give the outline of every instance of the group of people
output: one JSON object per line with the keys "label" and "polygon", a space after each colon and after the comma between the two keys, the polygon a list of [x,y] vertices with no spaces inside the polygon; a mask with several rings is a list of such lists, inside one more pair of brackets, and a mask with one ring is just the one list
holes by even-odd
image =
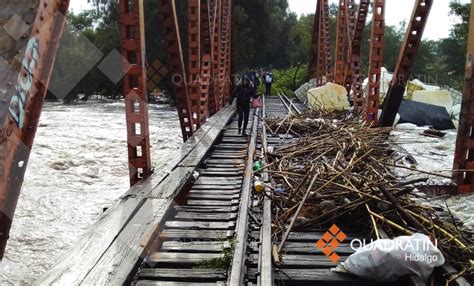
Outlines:
{"label": "group of people", "polygon": [[265,94],[270,97],[272,86],[273,80],[273,76],[271,72],[265,72],[261,71],[260,73],[252,69],[244,74],[240,76],[239,80],[231,95],[230,100],[230,104],[233,104],[234,99],[236,99],[236,104],[238,115],[238,134],[243,136],[247,136],[246,131],[249,119],[251,103],[252,100],[257,100],[261,94],[257,91],[262,79],[265,84]]}

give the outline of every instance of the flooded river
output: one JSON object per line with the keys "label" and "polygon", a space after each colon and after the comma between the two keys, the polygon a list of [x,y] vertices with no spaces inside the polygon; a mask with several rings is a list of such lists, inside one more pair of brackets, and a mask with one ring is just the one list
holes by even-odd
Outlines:
{"label": "flooded river", "polygon": [[[120,103],[91,103],[74,106],[47,103],[44,109],[27,170],[4,261],[0,265],[0,285],[29,285],[55,263],[65,251],[79,239],[102,212],[104,207],[109,206],[128,189],[128,167],[124,104]],[[152,145],[152,159],[155,166],[166,160],[166,156],[179,147],[182,141],[176,109],[170,107],[151,105],[150,110],[150,134]]]}

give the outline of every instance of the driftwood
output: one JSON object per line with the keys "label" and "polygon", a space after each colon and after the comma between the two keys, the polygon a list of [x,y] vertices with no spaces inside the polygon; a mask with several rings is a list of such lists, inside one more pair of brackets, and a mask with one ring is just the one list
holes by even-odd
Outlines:
{"label": "driftwood", "polygon": [[[372,227],[376,236],[379,237],[378,229],[384,229],[390,236],[407,235],[419,232],[438,240],[438,245],[445,255],[464,273],[473,273],[473,251],[470,232],[455,224],[451,215],[441,215],[439,209],[432,207],[427,203],[421,204],[421,199],[414,191],[417,184],[427,182],[427,177],[407,180],[398,176],[396,170],[399,167],[412,170],[422,174],[437,175],[433,173],[415,169],[408,155],[400,154],[396,147],[397,141],[390,136],[391,128],[370,128],[356,118],[351,118],[347,112],[326,113],[322,112],[312,112],[300,115],[291,115],[283,119],[266,119],[265,125],[270,135],[294,138],[274,147],[271,153],[265,153],[268,163],[265,169],[268,173],[273,186],[282,186],[285,192],[271,194],[273,210],[274,258],[280,255],[290,231],[316,229],[338,220],[342,220],[351,214],[350,218]],[[324,166],[315,177],[314,166]]]}

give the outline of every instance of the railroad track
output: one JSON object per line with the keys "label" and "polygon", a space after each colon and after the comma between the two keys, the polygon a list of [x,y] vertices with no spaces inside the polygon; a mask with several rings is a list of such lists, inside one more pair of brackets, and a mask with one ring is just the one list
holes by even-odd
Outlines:
{"label": "railroad track", "polygon": [[295,98],[290,99],[286,94],[281,93],[279,96],[280,100],[283,104],[287,110],[287,112],[291,112],[295,114],[301,114],[304,110],[306,107],[297,99],[293,99]]}
{"label": "railroad track", "polygon": [[141,264],[132,281],[133,285],[223,285],[227,284],[236,285],[242,280],[246,258],[245,251],[247,244],[247,228],[249,221],[249,216],[247,211],[250,200],[252,167],[257,131],[257,117],[253,116],[249,124],[252,129],[250,137],[243,137],[237,134],[237,120],[233,120],[227,127],[218,143],[212,147],[205,161],[198,169],[194,176],[195,180],[182,190],[175,200],[175,204],[170,208],[150,251]]}
{"label": "railroad track", "polygon": [[[274,239],[272,231],[272,191],[268,186],[271,180],[266,172],[253,172],[252,167],[255,160],[260,159],[265,164],[265,154],[268,150],[298,139],[294,135],[284,134],[268,134],[260,120],[269,117],[283,117],[291,113],[299,114],[304,111],[304,105],[282,94],[278,96],[264,98],[264,108],[255,112],[250,123],[252,129],[250,137],[243,137],[237,134],[237,124],[235,119],[228,125],[218,141],[210,150],[205,160],[198,168],[193,181],[183,188],[168,211],[149,250],[130,280],[133,285],[286,285],[418,285],[408,278],[391,284],[386,283],[382,284],[331,271],[336,265],[315,246],[316,242],[325,235],[332,223],[319,228],[307,229],[303,231],[291,231],[281,253],[280,261],[275,263]],[[371,236],[371,224],[355,224],[349,216],[346,220],[338,220],[337,224],[348,237],[336,250],[342,261],[354,252],[348,243],[352,239],[369,240]],[[264,195],[252,192],[252,184],[257,180],[267,184]]]}

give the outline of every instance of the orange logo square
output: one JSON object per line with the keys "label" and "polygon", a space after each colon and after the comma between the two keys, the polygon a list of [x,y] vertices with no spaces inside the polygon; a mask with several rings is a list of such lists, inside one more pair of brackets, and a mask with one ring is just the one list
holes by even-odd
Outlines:
{"label": "orange logo square", "polygon": [[324,234],[321,239],[316,242],[315,247],[321,250],[333,263],[337,263],[340,259],[340,256],[336,254],[336,250],[347,237],[347,235],[341,231],[339,227],[334,224],[329,229],[329,231]]}

